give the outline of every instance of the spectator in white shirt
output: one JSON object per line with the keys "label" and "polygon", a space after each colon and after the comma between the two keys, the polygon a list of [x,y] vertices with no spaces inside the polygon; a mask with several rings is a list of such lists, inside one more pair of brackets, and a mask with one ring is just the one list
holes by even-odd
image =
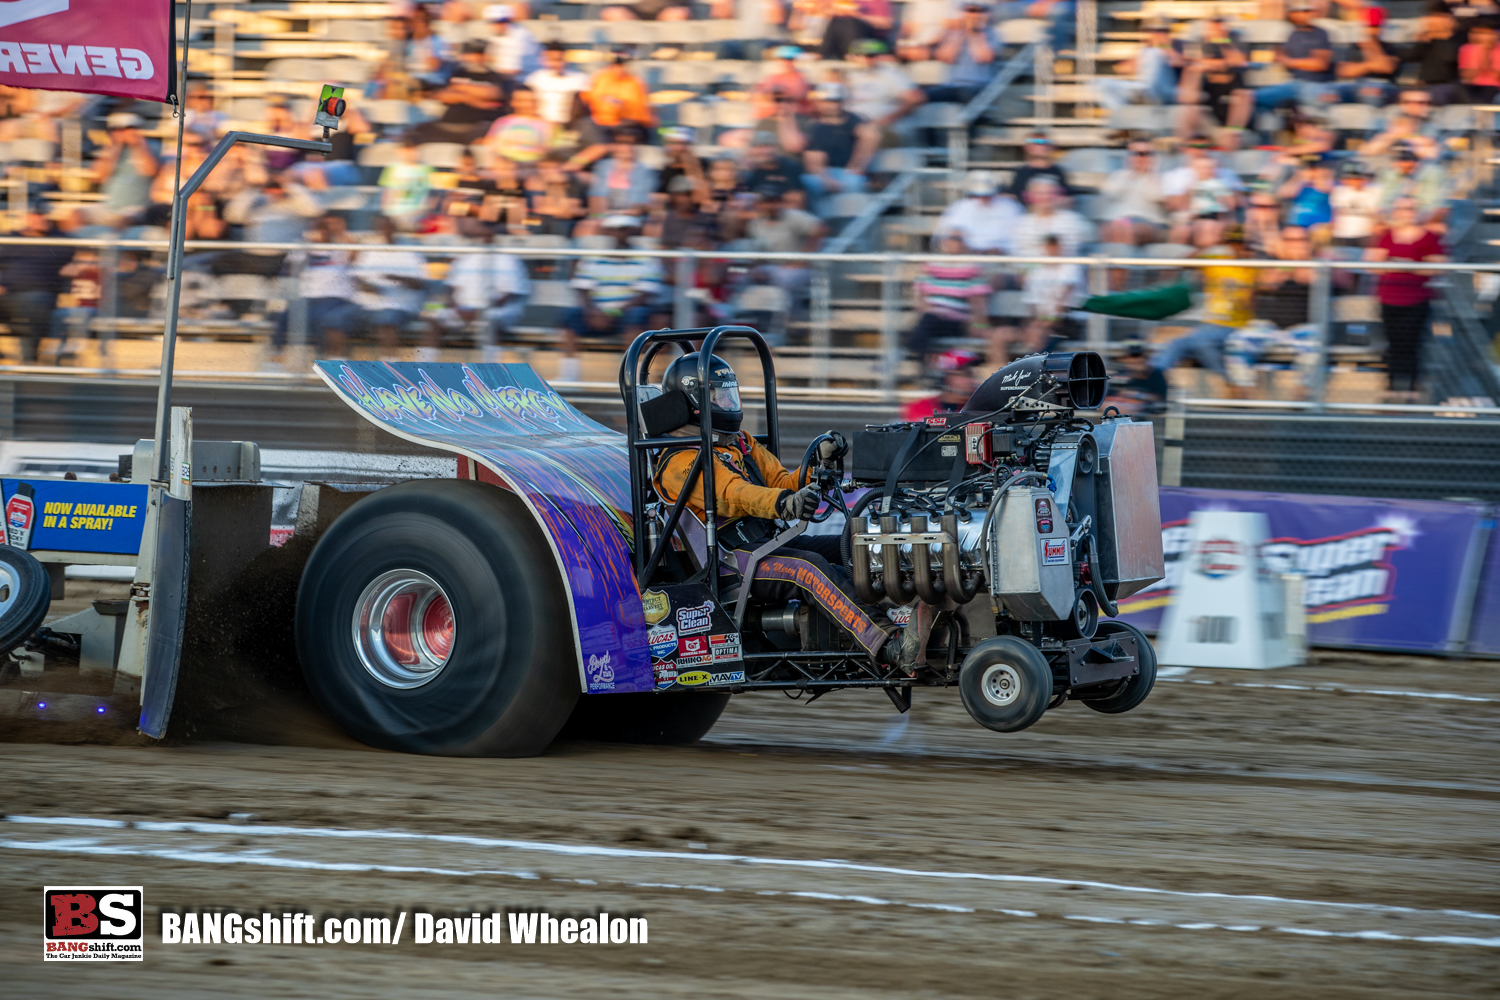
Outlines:
{"label": "spectator in white shirt", "polygon": [[487,45],[486,60],[492,71],[516,80],[523,79],[541,68],[541,47],[535,36],[525,27],[515,23],[515,10],[510,4],[491,4],[484,9],[484,19],[490,23],[492,35]]}
{"label": "spectator in white shirt", "polygon": [[451,290],[453,304],[465,322],[479,321],[481,326],[482,361],[498,363],[502,333],[517,323],[525,309],[530,292],[530,280],[520,256],[493,252],[460,255],[451,265],[445,280]]}
{"label": "spectator in white shirt", "polygon": [[912,130],[912,123],[907,119],[915,109],[926,101],[925,95],[897,65],[885,42],[869,38],[859,40],[851,46],[847,57],[852,67],[846,75],[846,83],[849,89],[848,110],[879,128],[888,138],[887,145],[893,144],[893,140],[905,138]]}
{"label": "spectator in white shirt", "polygon": [[913,62],[936,59],[935,49],[954,20],[961,16],[958,0],[907,0],[902,9],[899,37],[896,44],[898,54],[904,61]]}
{"label": "spectator in white shirt", "polygon": [[1381,191],[1371,183],[1373,172],[1365,163],[1355,159],[1346,166],[1343,177],[1330,194],[1330,202],[1333,214],[1331,234],[1334,246],[1366,247],[1380,222]]}
{"label": "spectator in white shirt", "polygon": [[564,127],[577,118],[582,111],[579,95],[589,90],[590,78],[584,73],[568,68],[566,59],[567,47],[559,43],[549,43],[541,53],[542,67],[526,76],[525,83],[537,96],[538,116],[558,127]]}
{"label": "spectator in white shirt", "polygon": [[953,235],[961,239],[968,253],[1012,253],[1015,228],[1025,213],[1014,200],[999,193],[998,180],[993,172],[975,169],[967,174],[965,180],[965,197],[951,204],[940,217],[934,234]]}
{"label": "spectator in white shirt", "polygon": [[396,227],[392,220],[384,216],[375,216],[374,230],[384,248],[359,251],[353,263],[353,276],[356,288],[354,301],[364,312],[366,325],[374,330],[377,343],[386,358],[394,358],[400,330],[420,314],[425,303],[428,282],[425,258],[413,251],[394,247]]}
{"label": "spectator in white shirt", "polygon": [[1028,211],[1015,228],[1015,254],[1024,257],[1036,257],[1047,256],[1046,239],[1052,236],[1058,237],[1061,256],[1078,256],[1086,243],[1092,239],[1093,231],[1089,222],[1076,212],[1062,207],[1064,194],[1054,177],[1039,174],[1028,183],[1025,195]]}
{"label": "spectator in white shirt", "polygon": [[[350,271],[350,254],[346,251],[307,251],[299,273],[298,289],[306,307],[306,329],[316,340],[320,355],[333,358],[345,357],[348,333],[361,324],[360,308],[352,302],[355,288]],[[312,243],[344,243],[348,240],[345,220],[336,216],[325,216],[316,220],[305,239]],[[272,339],[273,355],[279,355],[286,341],[288,315],[284,312]]]}
{"label": "spectator in white shirt", "polygon": [[[1050,350],[1055,339],[1060,336],[1061,324],[1066,314],[1082,302],[1086,286],[1083,267],[1075,263],[1055,263],[1031,266],[1025,274],[1023,298],[1031,315],[1022,342],[1023,353],[1028,354]],[[1062,240],[1055,234],[1047,234],[1041,242],[1044,256],[1055,257],[1064,255]]]}
{"label": "spectator in white shirt", "polygon": [[1110,174],[1100,188],[1109,214],[1102,233],[1104,242],[1132,245],[1143,245],[1161,241],[1165,235],[1167,216],[1161,178],[1154,153],[1148,142],[1137,140],[1129,144],[1127,165]]}

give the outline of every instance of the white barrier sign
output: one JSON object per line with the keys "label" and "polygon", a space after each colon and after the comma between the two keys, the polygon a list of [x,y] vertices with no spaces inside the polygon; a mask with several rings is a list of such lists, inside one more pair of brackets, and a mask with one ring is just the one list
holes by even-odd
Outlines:
{"label": "white barrier sign", "polygon": [[1172,603],[1166,608],[1157,642],[1160,663],[1175,666],[1265,669],[1293,665],[1300,660],[1297,643],[1288,640],[1285,616],[1286,601],[1281,576],[1270,571],[1260,554],[1268,535],[1267,519],[1262,513],[1202,510],[1191,514],[1186,562]]}

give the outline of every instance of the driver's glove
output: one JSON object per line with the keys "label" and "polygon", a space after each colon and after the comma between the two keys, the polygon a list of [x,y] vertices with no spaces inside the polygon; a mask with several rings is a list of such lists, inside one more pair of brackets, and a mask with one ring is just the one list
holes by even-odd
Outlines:
{"label": "driver's glove", "polygon": [[800,520],[810,516],[816,512],[821,501],[818,485],[810,483],[797,491],[784,491],[778,499],[776,507],[778,516],[786,520]]}
{"label": "driver's glove", "polygon": [[841,457],[847,453],[848,447],[847,439],[840,433],[836,431],[830,431],[829,436],[818,444],[819,459],[824,462],[831,462]]}

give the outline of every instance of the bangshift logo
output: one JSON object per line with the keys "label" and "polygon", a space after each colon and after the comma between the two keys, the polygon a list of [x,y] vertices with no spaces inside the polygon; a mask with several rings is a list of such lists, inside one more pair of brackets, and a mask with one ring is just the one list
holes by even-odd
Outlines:
{"label": "bangshift logo", "polygon": [[45,887],[44,892],[43,923],[44,935],[44,961],[143,961],[143,887]]}
{"label": "bangshift logo", "polygon": [[69,10],[69,0],[0,0],[0,27],[3,27],[53,14],[65,12]]}

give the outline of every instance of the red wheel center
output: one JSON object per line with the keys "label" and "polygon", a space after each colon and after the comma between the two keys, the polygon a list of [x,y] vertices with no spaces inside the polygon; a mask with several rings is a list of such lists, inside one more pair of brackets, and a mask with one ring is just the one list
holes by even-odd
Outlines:
{"label": "red wheel center", "polygon": [[445,597],[440,594],[429,603],[422,616],[422,640],[433,657],[441,662],[445,662],[452,650],[455,634],[454,618],[449,604]]}
{"label": "red wheel center", "polygon": [[440,663],[445,662],[452,650],[455,635],[454,618],[448,601],[440,594],[436,595],[421,612],[419,623],[414,621],[417,595],[404,592],[392,598],[385,609],[381,625],[384,644],[394,660],[404,666],[419,665],[423,659],[418,648],[416,630],[420,630],[421,642],[432,658]]}
{"label": "red wheel center", "polygon": [[401,665],[414,665],[420,662],[412,633],[412,613],[415,594],[403,593],[391,598],[384,612],[381,624],[383,642],[394,660]]}

